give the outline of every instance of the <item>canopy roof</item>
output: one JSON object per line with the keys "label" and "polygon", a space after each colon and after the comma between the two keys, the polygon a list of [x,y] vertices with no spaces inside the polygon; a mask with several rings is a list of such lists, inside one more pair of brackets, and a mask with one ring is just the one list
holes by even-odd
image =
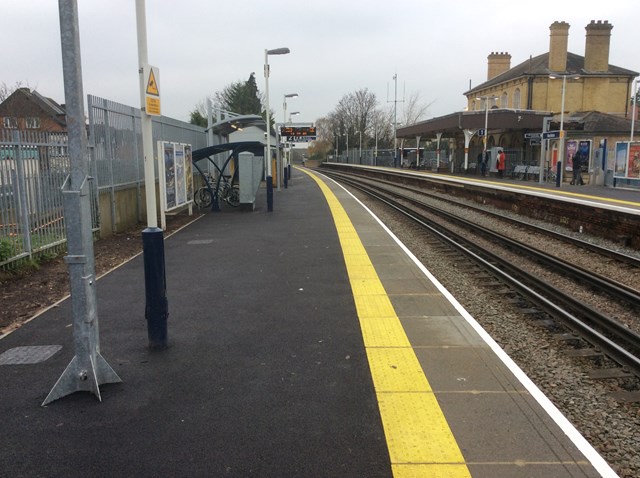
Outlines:
{"label": "canopy roof", "polygon": [[258,156],[264,156],[264,152],[265,144],[257,141],[249,141],[245,142],[239,142],[219,144],[192,151],[192,161],[196,162],[207,157],[226,152],[231,150],[235,155],[243,152],[248,152]]}
{"label": "canopy roof", "polygon": [[252,126],[258,127],[266,131],[266,122],[260,115],[241,115],[228,117],[212,125],[211,128],[214,134],[218,134],[228,136],[229,134],[247,127]]}

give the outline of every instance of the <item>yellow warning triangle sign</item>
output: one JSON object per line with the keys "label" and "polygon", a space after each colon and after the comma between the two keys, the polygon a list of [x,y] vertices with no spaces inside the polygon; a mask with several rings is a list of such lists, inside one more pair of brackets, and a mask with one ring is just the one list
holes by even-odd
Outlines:
{"label": "yellow warning triangle sign", "polygon": [[154,69],[150,69],[150,70],[146,92],[147,94],[159,96],[159,91],[158,87],[153,70]]}

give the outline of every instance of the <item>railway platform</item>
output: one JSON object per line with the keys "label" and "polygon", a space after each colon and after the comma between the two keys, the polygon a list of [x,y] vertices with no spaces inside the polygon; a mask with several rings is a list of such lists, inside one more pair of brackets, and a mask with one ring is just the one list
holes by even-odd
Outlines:
{"label": "railway platform", "polygon": [[475,321],[387,229],[345,190],[316,172],[296,168],[288,188],[274,194],[274,212],[267,212],[265,196],[260,195],[253,213],[230,210],[207,214],[164,240],[169,308],[169,347],[162,351],[148,351],[144,310],[143,260],[139,256],[97,280],[101,353],[124,382],[101,386],[102,402],[83,391],[40,406],[73,355],[70,300],[64,300],[0,340],[0,407],[2,419],[0,470],[9,477],[64,476],[397,477],[578,477],[617,476],[598,454]]}

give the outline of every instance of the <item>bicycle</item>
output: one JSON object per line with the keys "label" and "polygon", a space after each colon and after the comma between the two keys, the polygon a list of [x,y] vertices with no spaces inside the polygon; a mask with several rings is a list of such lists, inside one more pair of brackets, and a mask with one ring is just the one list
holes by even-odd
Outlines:
{"label": "bicycle", "polygon": [[219,199],[223,200],[232,207],[238,207],[240,204],[239,191],[239,187],[230,181],[231,177],[224,175],[219,175],[219,183],[209,174],[205,174],[205,185],[199,188],[194,195],[194,202],[198,208],[209,208],[213,203],[215,194],[212,185],[216,183]]}

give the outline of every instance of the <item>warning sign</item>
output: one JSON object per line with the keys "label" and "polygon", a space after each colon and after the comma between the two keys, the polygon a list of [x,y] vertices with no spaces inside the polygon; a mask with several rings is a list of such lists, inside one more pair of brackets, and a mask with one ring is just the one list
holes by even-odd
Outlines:
{"label": "warning sign", "polygon": [[159,91],[158,86],[153,69],[154,68],[152,68],[149,75],[147,84],[146,93],[150,95],[160,96],[159,95]]}
{"label": "warning sign", "polygon": [[144,67],[144,75],[146,87],[145,90],[145,111],[148,115],[161,116],[161,105],[159,81],[159,69],[151,66]]}

